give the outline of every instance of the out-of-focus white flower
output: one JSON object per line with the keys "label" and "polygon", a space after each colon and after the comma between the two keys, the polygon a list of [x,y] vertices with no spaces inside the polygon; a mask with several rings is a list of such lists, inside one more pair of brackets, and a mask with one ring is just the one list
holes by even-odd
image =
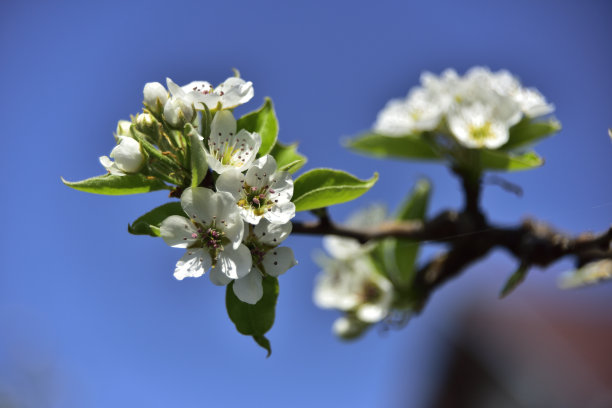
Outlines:
{"label": "out-of-focus white flower", "polygon": [[182,128],[187,123],[191,122],[195,116],[195,112],[191,104],[187,103],[185,100],[175,97],[171,97],[166,102],[164,106],[163,114],[167,122],[176,128]]}
{"label": "out-of-focus white flower", "polygon": [[293,193],[293,181],[289,172],[283,171],[277,171],[276,162],[270,154],[256,160],[244,175],[237,169],[231,169],[220,175],[215,185],[219,191],[226,191],[232,195],[243,219],[249,223],[256,224],[263,218],[274,224],[285,224],[295,216],[295,206],[291,201]]}
{"label": "out-of-focus white flower", "polygon": [[313,299],[316,305],[322,308],[330,308],[353,312],[358,319],[367,323],[375,323],[385,318],[389,311],[393,297],[393,288],[391,283],[378,272],[368,256],[363,256],[352,259],[339,260],[321,256],[318,261],[324,270],[317,278]]}
{"label": "out-of-focus white flower", "polygon": [[251,253],[253,264],[251,271],[248,275],[235,281],[233,285],[233,290],[236,296],[242,301],[251,304],[257,303],[261,298],[263,294],[262,280],[264,274],[277,277],[284,273],[290,268],[297,264],[292,249],[288,247],[278,247],[290,234],[292,227],[291,223],[281,224],[271,224],[267,220],[263,220],[258,224],[252,227],[245,223],[245,230],[250,232],[245,238],[245,243]]}
{"label": "out-of-focus white flower", "polygon": [[101,156],[99,159],[100,163],[113,175],[124,175],[127,173],[136,173],[143,167],[145,160],[144,156],[141,150],[140,144],[134,139],[132,137],[117,135],[118,143],[112,150],[110,154],[110,158],[106,156]]}
{"label": "out-of-focus white flower", "polygon": [[180,216],[170,216],[163,221],[160,227],[160,235],[168,245],[178,248],[187,248],[185,255],[177,262],[174,274],[176,279],[181,280],[187,277],[199,277],[212,267],[210,278],[214,284],[226,284],[232,279],[238,279],[245,276],[250,272],[252,263],[250,250],[241,242],[244,234],[243,222],[233,203],[233,198],[229,194],[221,192],[214,192],[208,188],[197,187],[186,189],[181,196],[181,206],[190,219]]}
{"label": "out-of-focus white flower", "polygon": [[241,79],[242,78],[230,77],[220,84],[215,89],[209,82],[203,81],[194,81],[181,87],[175,83],[169,78],[167,78],[167,86],[173,96],[181,99],[200,110],[204,109],[201,104],[205,104],[210,110],[215,110],[219,105],[221,109],[231,109],[247,102],[254,96],[254,92],[252,82]]}
{"label": "out-of-focus white flower", "polygon": [[261,136],[257,133],[251,133],[243,129],[236,133],[236,121],[231,111],[218,111],[213,118],[211,125],[211,132],[208,140],[207,161],[210,168],[214,171],[221,174],[231,169],[235,169],[240,172],[249,168],[253,162],[261,145]]}
{"label": "out-of-focus white flower", "polygon": [[143,102],[147,108],[154,112],[158,113],[162,110],[168,99],[168,92],[162,84],[158,82],[150,82],[145,84],[143,91],[144,98]]}
{"label": "out-of-focus white flower", "polygon": [[373,131],[392,136],[398,136],[418,132],[434,130],[451,133],[459,143],[471,148],[497,148],[507,142],[509,128],[520,121],[523,116],[536,117],[551,113],[554,109],[536,89],[523,87],[518,79],[507,71],[491,72],[487,67],[472,67],[462,78],[453,70],[446,70],[440,76],[427,72],[421,74],[421,86],[413,88],[405,99],[392,99],[379,114],[373,127]]}
{"label": "out-of-focus white flower", "polygon": [[594,284],[604,280],[608,280],[612,279],[612,259],[605,259],[588,263],[577,270],[564,273],[559,280],[559,286],[564,289],[569,289]]}
{"label": "out-of-focus white flower", "polygon": [[457,109],[457,111],[450,115],[448,120],[449,128],[460,143],[467,147],[474,148],[486,147],[492,149],[499,147],[507,142],[509,137],[509,127],[507,123],[494,116],[492,106],[478,103]]}

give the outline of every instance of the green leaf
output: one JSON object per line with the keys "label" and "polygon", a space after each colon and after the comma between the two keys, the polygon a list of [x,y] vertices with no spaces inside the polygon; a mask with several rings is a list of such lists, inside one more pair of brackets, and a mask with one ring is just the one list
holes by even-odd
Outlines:
{"label": "green leaf", "polygon": [[270,352],[271,352],[270,344],[263,335],[272,327],[275,317],[275,309],[279,291],[279,287],[277,278],[270,276],[265,276],[262,282],[263,286],[263,297],[254,305],[248,304],[239,300],[234,293],[233,288],[233,282],[228,285],[226,291],[226,307],[230,318],[240,333],[246,335],[251,335],[258,344]]}
{"label": "green leaf", "polygon": [[545,162],[542,158],[532,151],[521,154],[515,154],[497,150],[480,149],[479,154],[480,164],[483,170],[508,171],[514,171],[527,170],[541,166]]}
{"label": "green leaf", "polygon": [[499,297],[502,298],[506,297],[509,294],[521,283],[522,283],[526,276],[528,272],[530,266],[526,264],[522,263],[517,270],[512,274],[505,284],[500,293]]}
{"label": "green leaf", "polygon": [[74,189],[81,191],[98,194],[109,195],[125,195],[141,193],[171,188],[156,178],[146,176],[142,174],[128,174],[121,176],[107,174],[75,182],[69,182],[62,178],[61,179],[64,184]]}
{"label": "green leaf", "polygon": [[272,351],[270,342],[265,336],[261,335],[253,335],[252,337],[258,345],[267,350],[268,353],[266,357],[270,356]]}
{"label": "green leaf", "polygon": [[189,123],[185,128],[190,145],[191,155],[191,187],[198,187],[206,175],[208,168],[204,147],[202,142],[200,141],[199,136],[193,127]]}
{"label": "green leaf", "polygon": [[130,225],[128,223],[128,232],[135,235],[149,235],[155,237],[160,236],[159,227],[163,220],[170,216],[175,215],[186,216],[181,206],[180,202],[171,202],[162,205],[148,212],[137,219]]}
{"label": "green leaf", "polygon": [[417,159],[428,160],[435,160],[443,158],[436,152],[427,138],[426,133],[412,134],[396,137],[373,133],[365,133],[354,139],[350,139],[346,144],[347,147],[357,152],[376,157],[383,158]]}
{"label": "green leaf", "polygon": [[533,121],[529,118],[525,118],[517,124],[510,128],[508,142],[499,149],[504,150],[510,150],[530,144],[531,144],[545,137],[557,132],[561,129],[561,124],[557,121],[552,119],[547,121]]}
{"label": "green leaf", "polygon": [[297,143],[289,145],[285,145],[279,142],[277,142],[270,153],[276,160],[278,170],[283,171],[289,171],[290,173],[294,173],[302,167],[307,161],[306,157],[297,152]]}
{"label": "green leaf", "polygon": [[[388,272],[394,276],[401,285],[408,285],[412,281],[415,271],[415,264],[417,259],[420,246],[418,242],[404,239],[388,239],[383,242],[383,249],[385,256],[385,263]],[[421,179],[416,184],[409,196],[397,213],[396,219],[400,221],[424,221],[431,193],[431,184],[426,179]]]}
{"label": "green leaf", "polygon": [[272,149],[276,141],[278,133],[278,123],[272,102],[270,98],[266,98],[264,104],[259,110],[251,112],[237,120],[237,129],[244,129],[250,132],[257,132],[261,137],[262,143],[257,156],[262,156],[269,153]]}
{"label": "green leaf", "polygon": [[346,202],[357,198],[366,192],[374,185],[378,178],[378,173],[375,173],[372,178],[365,180],[361,180],[346,172],[332,169],[319,168],[311,170],[299,176],[294,183],[294,188],[293,201],[296,206],[296,211],[303,211],[315,209]]}

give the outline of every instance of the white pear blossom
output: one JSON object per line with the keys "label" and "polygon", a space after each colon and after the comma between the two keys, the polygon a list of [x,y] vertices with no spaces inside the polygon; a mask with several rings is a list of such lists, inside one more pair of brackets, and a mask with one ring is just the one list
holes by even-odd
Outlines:
{"label": "white pear blossom", "polygon": [[231,195],[221,192],[214,192],[208,188],[197,187],[186,189],[181,196],[181,204],[184,211],[189,217],[171,216],[165,219],[160,226],[160,235],[168,245],[178,248],[187,248],[186,254],[177,262],[173,277],[179,280],[189,277],[201,277],[208,269],[213,268],[210,275],[211,281],[216,284],[226,284],[232,279],[238,279],[245,276],[250,272],[252,264],[251,254],[249,250],[242,242],[244,232],[242,219],[236,210]]}
{"label": "white pear blossom", "polygon": [[231,169],[235,169],[241,171],[248,169],[255,159],[257,153],[262,143],[260,135],[255,132],[251,133],[243,129],[236,133],[236,121],[231,111],[218,111],[213,118],[211,125],[211,132],[208,141],[208,148],[206,154],[209,167],[214,171],[220,174]]}
{"label": "white pear blossom", "polygon": [[484,105],[480,103],[475,104],[459,108],[453,114],[449,115],[448,122],[449,128],[460,143],[467,147],[474,148],[479,148],[484,147],[492,149],[499,147],[506,143],[509,137],[509,127],[508,123],[495,116],[493,112],[493,108],[489,105]]}
{"label": "white pear blossom", "polygon": [[150,82],[145,84],[143,91],[144,98],[143,103],[152,111],[158,114],[162,110],[168,99],[168,92],[162,84],[158,82]]}
{"label": "white pear blossom", "polygon": [[190,105],[194,104],[196,109],[203,110],[203,103],[211,110],[216,110],[220,105],[220,109],[231,109],[247,102],[254,96],[254,92],[252,82],[241,79],[242,78],[230,77],[220,84],[215,89],[209,82],[203,81],[194,81],[181,87],[167,77],[167,84],[168,88],[174,97],[180,98]]}
{"label": "white pear blossom", "polygon": [[167,122],[176,128],[181,128],[187,123],[191,122],[196,117],[192,104],[188,103],[184,100],[176,97],[171,97],[166,102],[164,106],[163,114]]}
{"label": "white pear blossom", "polygon": [[235,281],[233,285],[233,290],[236,296],[242,301],[251,304],[257,303],[261,298],[263,294],[262,281],[264,274],[271,276],[277,277],[284,273],[290,268],[297,264],[292,249],[288,247],[278,247],[290,234],[292,227],[292,223],[280,224],[271,224],[266,220],[262,220],[259,224],[252,226],[245,223],[245,229],[247,232],[245,238],[245,244],[250,250],[253,262],[253,266],[249,274]]}
{"label": "white pear blossom", "polygon": [[140,144],[134,139],[128,136],[117,135],[118,143],[112,150],[110,154],[110,158],[106,156],[101,156],[99,159],[100,163],[113,175],[124,175],[128,173],[136,173],[142,168],[145,162],[145,158],[141,150]]}
{"label": "white pear blossom", "polygon": [[406,98],[391,100],[379,114],[373,127],[374,131],[390,136],[398,136],[418,132],[434,130],[454,136],[459,143],[469,148],[498,148],[508,141],[509,129],[524,117],[536,117],[551,113],[554,109],[536,89],[523,87],[518,79],[506,70],[491,72],[487,67],[473,67],[460,77],[454,70],[446,70],[440,76],[427,72],[421,74],[421,85],[410,90]]}
{"label": "white pear blossom", "polygon": [[238,169],[231,169],[220,175],[216,182],[217,191],[226,191],[232,195],[243,219],[249,223],[257,225],[263,217],[273,224],[285,224],[295,216],[295,206],[291,201],[293,193],[293,181],[289,172],[277,170],[275,159],[270,154],[256,160],[244,175]]}
{"label": "white pear blossom", "polygon": [[374,323],[383,319],[388,315],[393,297],[393,285],[377,271],[368,255],[363,255],[349,259],[335,259],[324,256],[319,257],[317,261],[324,270],[317,278],[313,298],[314,303],[320,308],[331,308],[354,313],[359,320],[368,323]]}

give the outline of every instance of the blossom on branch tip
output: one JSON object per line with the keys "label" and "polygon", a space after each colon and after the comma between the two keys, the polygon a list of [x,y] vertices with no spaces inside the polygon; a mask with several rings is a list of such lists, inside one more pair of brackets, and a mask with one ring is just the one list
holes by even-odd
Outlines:
{"label": "blossom on branch tip", "polygon": [[173,96],[181,99],[190,104],[194,104],[196,109],[203,110],[202,104],[205,104],[209,110],[216,110],[220,105],[220,109],[231,109],[247,102],[254,96],[254,92],[252,82],[241,79],[242,78],[230,77],[214,88],[209,82],[203,81],[193,81],[186,85],[180,86],[175,83],[169,78],[167,78],[167,86]]}
{"label": "blossom on branch tip", "polygon": [[289,172],[277,170],[276,162],[270,154],[256,160],[245,174],[236,169],[231,169],[220,175],[216,182],[217,191],[226,191],[232,195],[243,219],[249,223],[257,225],[263,217],[273,224],[285,224],[295,216],[295,205],[291,201],[293,194],[293,181]]}
{"label": "blossom on branch tip", "polygon": [[110,158],[106,156],[101,156],[99,159],[100,163],[105,167],[110,174],[115,175],[124,175],[127,173],[136,173],[142,168],[145,162],[145,158],[141,150],[140,144],[134,139],[128,136],[117,135],[118,143],[112,150],[110,154]]}
{"label": "blossom on branch tip", "polygon": [[232,169],[243,171],[249,168],[255,159],[257,153],[262,143],[261,136],[257,133],[252,133],[242,129],[236,134],[237,123],[231,111],[218,111],[213,118],[211,125],[211,132],[207,143],[208,147],[206,154],[208,164],[212,170],[220,174]]}
{"label": "blossom on branch tip", "polygon": [[247,275],[251,269],[252,263],[250,251],[242,242],[244,232],[242,219],[236,210],[231,196],[227,193],[215,192],[207,188],[197,187],[185,190],[181,196],[181,206],[189,218],[175,215],[165,219],[160,226],[160,235],[169,246],[180,248],[186,248],[188,252],[177,262],[174,274],[176,279],[181,280],[187,277],[198,277],[204,274],[208,269],[213,268],[210,277],[211,281],[216,284],[226,284],[233,279],[237,279]]}

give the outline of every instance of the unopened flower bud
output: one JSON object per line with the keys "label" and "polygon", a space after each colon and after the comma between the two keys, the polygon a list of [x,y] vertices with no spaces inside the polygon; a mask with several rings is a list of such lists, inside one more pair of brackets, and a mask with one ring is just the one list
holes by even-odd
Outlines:
{"label": "unopened flower bud", "polygon": [[156,120],[152,114],[146,113],[140,113],[136,118],[136,128],[141,132],[145,134],[150,134],[156,132]]}
{"label": "unopened flower bud", "polygon": [[187,123],[191,122],[194,117],[194,111],[191,105],[186,104],[183,100],[175,97],[171,97],[165,104],[163,113],[166,120],[171,125],[176,128],[181,128]]}
{"label": "unopened flower bud", "polygon": [[160,113],[168,99],[168,92],[162,84],[158,82],[150,82],[145,84],[143,91],[144,99],[143,103],[152,111],[156,113]]}
{"label": "unopened flower bud", "polygon": [[140,144],[133,138],[126,136],[118,136],[119,140],[118,145],[114,147],[110,154],[110,158],[114,159],[114,162],[105,156],[100,157],[100,162],[111,174],[120,175],[128,173],[136,173],[144,166],[145,158],[141,150]]}
{"label": "unopened flower bud", "polygon": [[120,120],[117,125],[116,134],[118,136],[129,136],[130,132],[131,122],[126,120]]}

